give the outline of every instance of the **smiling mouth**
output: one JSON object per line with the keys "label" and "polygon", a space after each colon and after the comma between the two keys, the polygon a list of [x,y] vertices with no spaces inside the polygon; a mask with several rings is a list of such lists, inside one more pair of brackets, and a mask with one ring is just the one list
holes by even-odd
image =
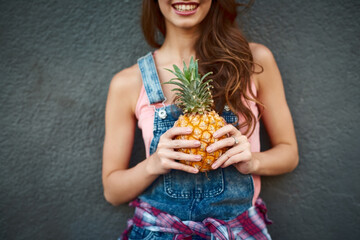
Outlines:
{"label": "smiling mouth", "polygon": [[198,6],[198,4],[190,3],[185,3],[187,4],[181,3],[177,4],[174,4],[173,6],[177,11],[182,12],[186,12],[195,10]]}

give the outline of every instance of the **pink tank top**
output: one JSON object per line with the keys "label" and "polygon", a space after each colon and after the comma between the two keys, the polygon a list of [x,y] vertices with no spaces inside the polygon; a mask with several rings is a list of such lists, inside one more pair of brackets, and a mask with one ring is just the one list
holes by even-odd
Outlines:
{"label": "pink tank top", "polygon": [[[141,129],[146,151],[146,157],[149,157],[150,147],[151,142],[153,137],[153,126],[154,122],[155,108],[162,107],[162,103],[158,103],[151,105],[150,104],[145,91],[144,85],[142,85],[135,111],[135,114],[138,121],[138,127]],[[251,152],[260,152],[260,130],[259,123],[257,120],[254,130],[252,134],[248,139],[251,145]],[[253,206],[260,193],[261,185],[260,175],[253,175],[254,185],[254,191]],[[255,102],[250,101],[249,106],[255,117],[258,117],[259,111],[257,106]],[[252,90],[256,97],[256,88],[254,83],[252,81]],[[241,123],[245,119],[239,114],[239,122]],[[240,129],[241,133],[246,129]]]}

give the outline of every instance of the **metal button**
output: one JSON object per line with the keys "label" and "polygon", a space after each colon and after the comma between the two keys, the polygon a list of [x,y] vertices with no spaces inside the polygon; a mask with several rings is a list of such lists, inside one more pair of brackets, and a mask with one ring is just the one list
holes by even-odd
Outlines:
{"label": "metal button", "polygon": [[159,109],[158,115],[161,119],[165,119],[167,116],[166,110],[162,109],[160,111]]}

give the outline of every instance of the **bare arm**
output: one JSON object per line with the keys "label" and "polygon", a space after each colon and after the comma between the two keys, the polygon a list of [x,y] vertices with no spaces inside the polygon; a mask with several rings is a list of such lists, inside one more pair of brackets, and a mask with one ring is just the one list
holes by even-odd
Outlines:
{"label": "bare arm", "polygon": [[167,173],[171,169],[177,169],[193,173],[197,173],[197,169],[175,162],[173,159],[193,161],[200,161],[200,156],[186,154],[174,151],[175,148],[197,147],[200,145],[197,141],[173,140],[176,135],[183,134],[189,134],[193,129],[181,128],[170,128],[160,139],[159,144],[156,152],[152,155],[132,168],[128,169],[134,137],[134,132],[136,121],[134,114],[137,100],[141,85],[141,80],[136,71],[134,68],[122,71],[113,78],[110,85],[106,107],[105,118],[105,135],[103,151],[103,161],[102,176],[104,191],[104,195],[107,201],[114,205],[118,205],[129,201],[135,198],[139,195],[161,174]]}
{"label": "bare arm", "polygon": [[253,157],[259,162],[257,169],[254,173],[261,175],[276,175],[292,171],[298,164],[298,149],[292,117],[286,101],[282,79],[275,60],[270,50],[263,45],[255,44],[253,50],[254,60],[258,62],[263,68],[264,71],[256,76],[256,81],[258,85],[258,95],[259,99],[265,106],[262,112],[262,118],[271,142],[272,148],[266,151],[257,153],[253,153]]}
{"label": "bare arm", "polygon": [[103,163],[102,174],[104,190],[104,195],[107,201],[115,205],[131,200],[141,193],[145,188],[153,182],[156,176],[149,174],[146,170],[144,161],[130,169],[127,170],[131,153],[133,143],[136,120],[134,114],[135,105],[139,90],[139,87],[132,71],[128,69],[114,76],[110,84],[106,106],[105,117],[105,136],[103,150]]}
{"label": "bare arm", "polygon": [[228,125],[218,130],[215,134],[219,137],[226,135],[231,136],[213,144],[207,151],[212,151],[224,147],[230,147],[230,149],[224,154],[213,164],[213,168],[222,167],[226,167],[233,164],[240,172],[245,174],[252,173],[260,175],[277,175],[292,171],[298,165],[298,154],[297,143],[291,114],[286,101],[283,85],[280,73],[272,53],[265,46],[258,44],[251,44],[251,49],[254,57],[254,61],[263,67],[263,72],[256,74],[254,80],[258,90],[258,98],[265,106],[262,112],[262,118],[270,138],[272,146],[272,148],[264,152],[254,153],[251,152],[250,144],[246,136],[242,135],[241,132],[231,125]]}

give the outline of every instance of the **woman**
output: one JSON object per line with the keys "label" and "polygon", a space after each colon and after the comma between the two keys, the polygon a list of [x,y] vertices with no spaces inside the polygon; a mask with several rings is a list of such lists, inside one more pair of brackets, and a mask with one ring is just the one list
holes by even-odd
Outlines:
{"label": "woman", "polygon": [[[104,194],[107,201],[115,206],[136,199],[131,204],[136,207],[135,216],[129,223],[128,229],[123,235],[123,239],[179,239],[187,237],[194,239],[245,239],[252,236],[256,239],[270,239],[266,226],[266,208],[258,197],[260,190],[260,175],[277,175],[292,171],[298,164],[297,144],[291,115],[286,102],[282,80],[272,53],[265,46],[254,43],[248,43],[236,26],[235,19],[237,15],[235,0],[143,0],[142,24],[145,37],[150,45],[158,50],[139,59],[138,63],[116,74],[111,81],[106,108],[106,121],[103,157],[103,178]],[[178,135],[190,134],[191,128],[171,127],[175,117],[169,112],[165,117],[168,123],[164,125],[159,118],[159,112],[167,110],[174,100],[173,85],[163,84],[174,76],[164,68],[171,69],[173,64],[181,67],[184,60],[187,65],[192,57],[199,59],[199,66],[201,74],[212,71],[214,101],[218,112],[228,112],[238,119],[239,128],[229,124],[217,131],[217,137],[226,136],[207,148],[208,152],[225,147],[229,149],[212,166],[213,170],[206,176],[193,167],[179,163],[175,160],[199,161],[201,156],[176,152],[178,148],[197,148],[200,144],[196,141],[173,139]],[[146,149],[146,158],[134,167],[128,169],[136,121],[142,130]],[[272,148],[260,153],[258,116],[261,115],[272,144]],[[156,38],[158,31],[165,37],[160,45]],[[154,127],[162,129],[160,133],[153,131]],[[158,147],[150,149],[150,145]]]}

